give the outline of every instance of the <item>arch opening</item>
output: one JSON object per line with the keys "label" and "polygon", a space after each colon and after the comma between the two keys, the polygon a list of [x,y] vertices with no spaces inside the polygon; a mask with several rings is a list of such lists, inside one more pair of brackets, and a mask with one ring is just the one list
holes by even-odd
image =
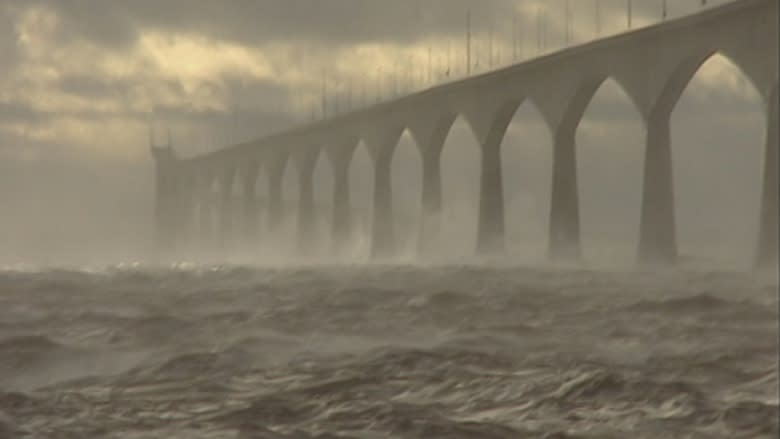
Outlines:
{"label": "arch opening", "polygon": [[195,235],[196,237],[198,259],[204,262],[213,262],[213,252],[217,248],[219,233],[219,187],[215,178],[210,177],[206,177],[207,179],[198,198],[196,217],[197,215]]}
{"label": "arch opening", "polygon": [[291,157],[285,162],[282,178],[281,197],[282,203],[280,215],[281,215],[281,220],[278,231],[270,238],[275,242],[274,251],[278,254],[282,254],[288,257],[294,257],[297,241],[297,236],[298,204],[300,196],[300,188],[298,170],[294,159]]}
{"label": "arch opening", "polygon": [[766,127],[762,100],[749,78],[736,64],[723,54],[714,53],[700,66],[683,91],[672,113],[670,124],[678,247],[681,258],[696,264],[709,264],[739,266],[752,261],[758,232]]}
{"label": "arch opening", "polygon": [[314,218],[314,242],[312,248],[319,255],[323,255],[331,241],[331,227],[333,215],[333,189],[334,184],[332,168],[328,162],[328,158],[325,152],[323,151],[319,154],[313,170],[313,178]]}
{"label": "arch opening", "polygon": [[247,255],[250,260],[254,260],[269,253],[266,242],[268,238],[268,216],[269,194],[268,171],[265,163],[260,163],[255,182],[255,200],[257,215],[255,226],[255,240],[247,248]]}
{"label": "arch opening", "polygon": [[348,256],[363,260],[369,256],[371,245],[372,210],[374,179],[374,168],[372,158],[365,143],[362,139],[358,144],[349,166],[349,182],[351,213],[351,242],[346,247]]}
{"label": "arch opening", "polygon": [[442,208],[440,238],[436,253],[442,257],[459,259],[472,257],[476,247],[480,190],[481,155],[479,143],[465,118],[459,114],[451,127],[444,143],[441,158],[442,188]]}
{"label": "arch opening", "polygon": [[408,129],[403,132],[395,149],[391,164],[391,180],[392,200],[397,254],[404,258],[411,258],[416,255],[420,222],[422,183],[422,162],[417,145]]}
{"label": "arch opening", "polygon": [[585,110],[576,133],[577,151],[577,168],[579,183],[582,252],[584,260],[595,264],[624,265],[626,261],[634,261],[639,238],[639,228],[641,207],[644,158],[645,130],[643,120],[632,100],[618,82],[610,77],[602,82]]}
{"label": "arch opening", "polygon": [[515,260],[539,262],[547,254],[552,174],[552,139],[545,120],[532,100],[526,99],[515,111],[501,146],[502,170],[504,189],[506,226],[506,248]]}

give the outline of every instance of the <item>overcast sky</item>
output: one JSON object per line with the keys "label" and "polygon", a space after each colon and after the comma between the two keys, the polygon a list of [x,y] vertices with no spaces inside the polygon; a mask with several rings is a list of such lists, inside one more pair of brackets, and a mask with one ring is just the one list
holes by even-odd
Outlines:
{"label": "overcast sky", "polygon": [[[160,142],[169,129],[181,155],[194,155],[321,117],[323,78],[327,78],[329,112],[424,87],[464,74],[466,15],[471,10],[474,58],[482,71],[566,46],[565,0],[237,0],[225,1],[195,0],[0,0],[0,263],[52,263],[69,259],[127,260],[141,257],[151,223],[151,164],[148,154],[148,128],[154,126]],[[703,254],[714,255],[739,244],[742,253],[750,250],[755,227],[764,125],[762,103],[743,75],[724,58],[715,57],[702,68],[681,100],[673,121],[675,168],[681,247],[710,246]],[[635,246],[643,143],[641,121],[618,85],[608,81],[597,94],[578,132],[585,238],[593,252],[606,252],[615,246],[599,245],[600,240]],[[543,246],[549,197],[550,137],[532,106],[523,105],[515,118],[504,144],[510,248]],[[468,129],[458,120],[445,148],[445,200],[453,233],[474,227],[478,156]],[[626,0],[570,0],[569,45],[626,30]],[[419,197],[419,162],[409,139],[404,137],[394,164],[396,197],[400,213],[414,219]],[[662,0],[634,0],[633,25],[643,26],[660,20]],[[700,0],[670,0],[669,17],[690,14],[699,8]],[[366,153],[359,151],[351,170],[357,180],[368,178]],[[287,177],[286,197],[294,198],[294,181]],[[327,181],[318,187],[318,199],[327,200]],[[356,208],[367,205],[366,195],[357,192]],[[328,181],[328,171],[318,164],[317,177]],[[541,47],[536,26],[540,21],[544,29]],[[517,42],[513,44],[513,22],[517,22]],[[460,248],[465,253],[471,244],[467,238]]]}

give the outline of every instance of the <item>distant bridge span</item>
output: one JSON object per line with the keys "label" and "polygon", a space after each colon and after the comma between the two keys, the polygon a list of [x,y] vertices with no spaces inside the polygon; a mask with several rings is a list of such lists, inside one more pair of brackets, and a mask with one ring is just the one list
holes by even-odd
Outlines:
{"label": "distant bridge span", "polygon": [[[332,235],[335,250],[351,235],[348,168],[359,141],[367,146],[373,163],[374,179],[371,237],[371,254],[376,257],[390,257],[394,251],[390,166],[394,150],[404,130],[409,130],[421,153],[423,173],[420,249],[426,249],[439,226],[442,201],[440,158],[445,139],[455,119],[460,115],[467,121],[480,145],[481,165],[477,252],[484,255],[503,251],[505,220],[500,145],[515,111],[527,99],[534,101],[554,138],[549,250],[552,259],[580,257],[580,222],[575,133],[587,106],[602,82],[611,77],[626,91],[644,121],[645,151],[638,258],[641,263],[674,263],[677,257],[670,135],[670,116],[680,96],[702,63],[719,52],[740,68],[764,100],[767,120],[766,142],[759,233],[757,238],[756,265],[769,265],[777,262],[778,236],[778,22],[778,0],[741,0],[692,15],[570,48],[509,67],[438,86],[403,97],[197,157],[178,159],[170,146],[151,146],[156,162],[156,223],[159,245],[173,250],[196,233],[216,233],[226,238],[239,231],[248,239],[255,235],[259,216],[254,184],[264,166],[269,188],[268,226],[273,229],[280,222],[282,174],[287,161],[295,162],[300,189],[297,232],[303,247],[314,232],[313,169],[320,153],[327,154],[334,176]],[[243,230],[233,231],[231,200],[233,185],[239,183],[243,189],[242,215]],[[219,185],[218,225],[209,222],[211,204],[206,199],[214,181]]]}

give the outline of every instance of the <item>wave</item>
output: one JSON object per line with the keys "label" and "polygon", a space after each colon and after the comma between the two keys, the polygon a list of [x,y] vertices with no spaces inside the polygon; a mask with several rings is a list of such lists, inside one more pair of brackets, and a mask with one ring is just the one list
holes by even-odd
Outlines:
{"label": "wave", "polygon": [[712,313],[748,313],[768,318],[777,318],[777,310],[760,303],[748,300],[731,300],[705,293],[702,293],[688,296],[668,298],[659,300],[643,299],[623,308],[627,311],[632,311],[646,313],[679,314]]}
{"label": "wave", "polygon": [[776,293],[765,282],[730,274],[671,272],[626,273],[486,266],[436,266],[388,265],[288,268],[188,265],[162,267],[131,265],[80,270],[0,271],[0,329],[0,387],[0,413],[7,414],[9,428],[29,429],[29,437],[102,437],[107,430],[128,436],[225,437],[242,431],[246,437],[310,438],[347,437],[428,438],[601,438],[682,436],[723,438],[759,437],[778,428],[768,412],[776,408]]}

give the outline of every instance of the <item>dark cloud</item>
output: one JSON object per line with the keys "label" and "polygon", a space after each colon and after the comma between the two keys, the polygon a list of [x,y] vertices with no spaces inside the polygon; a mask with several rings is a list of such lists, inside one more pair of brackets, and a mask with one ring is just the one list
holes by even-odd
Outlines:
{"label": "dark cloud", "polygon": [[[470,9],[477,56],[484,58],[485,41],[492,30],[495,40],[511,41],[514,6],[533,4],[532,0],[111,0],[0,0],[0,84],[8,88],[0,90],[0,204],[16,217],[5,215],[1,250],[11,254],[38,239],[41,255],[53,252],[51,242],[60,238],[63,251],[90,239],[115,245],[117,236],[125,236],[120,226],[130,224],[140,229],[126,235],[132,241],[148,235],[151,201],[152,165],[147,148],[147,123],[155,128],[160,142],[170,128],[176,149],[185,157],[259,137],[321,116],[320,71],[310,73],[294,88],[285,84],[305,56],[330,69],[333,56],[346,63],[353,44],[382,42],[410,45],[423,38],[448,38],[455,52],[466,42],[466,11]],[[587,112],[579,141],[582,145],[583,187],[592,183],[599,188],[583,195],[583,210],[590,209],[590,220],[611,226],[621,217],[614,207],[639,194],[644,138],[641,122],[628,97],[616,86],[604,86]],[[732,87],[715,87],[705,80],[687,91],[675,120],[675,145],[739,145],[748,134],[763,135],[759,100],[735,93]],[[227,61],[214,75],[185,77],[134,51],[140,35],[156,30],[162,38],[181,36],[220,42],[258,49],[267,55],[278,77],[258,78]],[[522,108],[504,143],[522,151],[526,172],[506,172],[518,180],[506,186],[508,200],[532,188],[548,199],[551,137],[538,113]],[[444,172],[472,171],[476,179],[457,185],[455,192],[477,193],[478,149],[467,125],[459,118],[444,153],[453,157]],[[35,56],[24,54],[14,29],[25,10],[37,6],[50,8],[61,23]],[[113,56],[128,56],[131,74],[122,74],[123,65],[112,71],[59,65],[60,58],[46,56],[48,50],[59,55],[63,48],[83,49],[86,40]],[[563,0],[538,0],[535,4],[544,4],[548,51],[563,43]],[[592,36],[595,19],[591,0],[571,0],[572,20],[581,41]],[[625,0],[601,0],[603,35],[625,30]],[[659,20],[661,0],[634,1],[635,24],[642,25]],[[533,6],[527,15],[518,17],[527,59],[536,45],[536,15]],[[351,92],[330,90],[330,110],[361,101],[358,85]],[[698,1],[668,1],[671,15],[692,11]],[[689,125],[692,112],[707,114],[698,126]],[[112,153],[122,148],[141,153],[132,158]],[[37,91],[34,97],[16,92],[19,84]],[[721,178],[713,171],[701,184]],[[715,132],[711,137],[694,138],[696,133]],[[372,102],[376,91],[369,86],[368,96]],[[420,197],[410,185],[411,199]],[[721,135],[727,126],[732,137]],[[711,159],[726,163],[730,157]],[[738,170],[740,177],[752,171]]]}
{"label": "dark cloud", "polygon": [[132,44],[141,30],[148,29],[190,33],[254,46],[283,41],[305,42],[310,45],[347,45],[357,42],[392,41],[406,43],[432,35],[455,36],[465,36],[466,10],[471,10],[474,31],[491,27],[504,28],[511,25],[515,2],[508,0],[493,0],[487,8],[484,3],[473,0],[397,0],[390,2],[372,2],[361,0],[236,0],[219,2],[208,0],[125,0],[106,2],[87,0],[14,0],[17,7],[46,6],[56,12],[63,22],[61,38],[84,38],[102,45],[118,48]]}
{"label": "dark cloud", "polygon": [[4,7],[0,3],[0,74],[8,70],[15,65],[18,59],[18,54],[17,39],[14,28],[14,23],[10,8]]}

